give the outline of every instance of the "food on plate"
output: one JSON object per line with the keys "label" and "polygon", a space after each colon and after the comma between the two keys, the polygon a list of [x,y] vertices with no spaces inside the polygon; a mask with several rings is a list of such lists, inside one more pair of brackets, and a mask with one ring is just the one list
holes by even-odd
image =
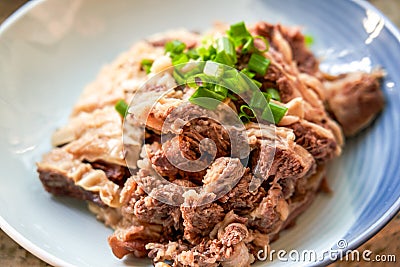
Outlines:
{"label": "food on plate", "polygon": [[47,191],[57,196],[67,196],[87,201],[90,210],[115,232],[107,239],[115,257],[122,258],[127,255],[151,258],[156,266],[248,266],[257,261],[257,253],[279,237],[279,233],[295,223],[296,218],[310,205],[318,192],[328,188],[325,179],[326,166],[333,159],[340,156],[344,143],[344,136],[353,136],[368,126],[384,107],[384,98],[380,88],[380,81],[384,74],[378,67],[370,73],[356,72],[334,76],[323,73],[319,68],[318,60],[309,49],[305,37],[298,28],[259,22],[248,27],[242,22],[228,26],[220,23],[204,34],[181,30],[159,34],[138,43],[101,71],[96,80],[86,87],[73,109],[68,123],[55,131],[52,138],[53,149],[37,164],[40,180]]}

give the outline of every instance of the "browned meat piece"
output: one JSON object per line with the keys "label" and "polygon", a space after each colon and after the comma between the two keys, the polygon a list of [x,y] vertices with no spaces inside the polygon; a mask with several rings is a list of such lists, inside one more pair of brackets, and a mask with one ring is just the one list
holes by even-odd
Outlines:
{"label": "browned meat piece", "polygon": [[184,238],[192,244],[196,244],[202,237],[207,236],[217,223],[221,221],[225,216],[223,208],[219,205],[215,203],[211,203],[196,207],[189,207],[181,206],[181,210],[182,214],[184,229]]}
{"label": "browned meat piece", "polygon": [[364,73],[358,72],[342,75],[331,81],[324,82],[327,92],[327,102],[331,111],[336,119],[342,125],[345,136],[352,136],[354,135],[369,125],[376,116],[384,107],[384,97],[381,89],[380,80],[383,76],[383,72],[379,70],[371,73]]}
{"label": "browned meat piece", "polygon": [[162,226],[142,223],[136,220],[132,216],[131,220],[127,220],[126,218],[122,221],[117,229],[108,239],[109,244],[112,249],[112,251],[116,257],[121,258],[128,254],[132,254],[137,257],[144,257],[147,255],[147,251],[145,247],[147,243],[155,242],[161,239],[161,234]]}
{"label": "browned meat piece", "polygon": [[65,196],[88,201],[95,203],[96,205],[104,207],[105,205],[101,200],[98,193],[91,192],[83,189],[82,187],[75,185],[74,181],[70,178],[61,173],[53,171],[49,171],[38,169],[40,179],[46,191],[56,196]]}
{"label": "browned meat piece", "polygon": [[274,25],[264,22],[260,22],[255,25],[253,31],[258,35],[265,36],[267,40],[271,40],[271,46],[279,51],[286,57],[291,57],[288,59],[292,59],[296,62],[299,69],[302,72],[313,74],[318,71],[319,63],[315,57],[307,47],[305,41],[305,36],[301,33],[299,28],[293,27],[285,27],[281,25]]}
{"label": "browned meat piece", "polygon": [[289,213],[289,208],[288,204],[285,200],[282,192],[282,188],[278,184],[274,184],[269,190],[267,196],[263,199],[259,205],[254,211],[250,213],[250,218],[248,223],[251,227],[256,229],[263,233],[272,234],[278,232],[280,228],[283,223],[287,218]]}
{"label": "browned meat piece", "polygon": [[246,172],[235,187],[230,191],[218,200],[226,212],[233,210],[239,214],[244,214],[252,210],[259,204],[262,199],[266,194],[266,192],[263,187],[259,187],[256,191],[252,192],[249,191],[249,185],[253,177],[248,169],[246,169]]}
{"label": "browned meat piece", "polygon": [[[259,181],[256,185],[260,185],[265,181],[273,182],[271,180],[277,182],[282,179],[292,178],[297,179],[305,176],[305,175],[314,171],[316,164],[312,155],[294,141],[295,137],[292,131],[286,128],[280,127],[276,128],[275,132],[276,136],[269,136],[268,128],[259,128],[255,125],[249,123],[247,131],[250,139],[250,145],[254,147],[251,157],[250,166],[253,174]],[[268,140],[271,139],[275,139],[275,151],[269,144],[272,142]]]}
{"label": "browned meat piece", "polygon": [[183,127],[183,132],[179,136],[180,149],[185,157],[191,160],[194,160],[199,158],[201,154],[199,149],[200,147],[200,141],[206,138],[211,139],[215,144],[217,149],[216,154],[216,158],[228,156],[230,155],[230,140],[228,131],[222,126],[218,123],[213,120],[200,118],[201,119],[197,119],[191,120],[189,124]]}
{"label": "browned meat piece", "polygon": [[341,149],[336,140],[332,132],[318,125],[304,120],[300,120],[300,121],[288,126],[289,128],[293,129],[294,133],[296,136],[296,143],[300,145],[306,149],[318,162],[322,163],[327,161],[340,154]]}
{"label": "browned meat piece", "polygon": [[161,202],[151,197],[147,196],[146,197],[142,197],[137,201],[136,201],[134,205],[133,212],[137,219],[143,222],[145,222],[163,225],[164,227],[169,228],[174,227],[177,231],[180,227],[180,221],[181,215],[179,207],[172,206]]}
{"label": "browned meat piece", "polygon": [[131,175],[130,171],[127,167],[115,164],[103,162],[101,161],[96,161],[98,162],[94,162],[90,163],[94,169],[99,169],[104,171],[108,179],[116,184],[120,185],[118,186],[123,186],[126,181]]}
{"label": "browned meat piece", "polygon": [[[160,175],[164,177],[168,178],[169,181],[174,181],[177,179],[183,179],[194,183],[200,185],[205,174],[206,174],[206,170],[195,172],[187,172],[174,166],[168,159],[168,157],[176,157],[181,151],[177,147],[177,151],[171,149],[167,151],[168,152],[164,151],[160,144],[156,143],[153,143],[151,149],[148,145],[148,156],[152,164],[153,169]],[[170,154],[167,157],[167,152]]]}

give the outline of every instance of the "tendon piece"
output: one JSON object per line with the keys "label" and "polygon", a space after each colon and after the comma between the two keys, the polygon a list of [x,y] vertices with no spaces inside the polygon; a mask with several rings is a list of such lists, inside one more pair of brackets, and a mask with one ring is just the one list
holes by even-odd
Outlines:
{"label": "tendon piece", "polygon": [[374,119],[384,106],[384,97],[381,88],[380,81],[384,74],[382,70],[376,70],[371,73],[366,73],[358,72],[341,75],[331,81],[326,81],[325,83],[328,105],[335,118],[341,125],[346,136],[352,136],[368,126]]}
{"label": "tendon piece", "polygon": [[[90,200],[97,204],[101,205],[101,203],[111,207],[120,207],[119,194],[120,190],[118,185],[109,180],[103,170],[94,170],[90,164],[84,163],[74,158],[73,155],[59,148],[57,148],[44,156],[42,161],[37,164],[39,175],[43,184],[48,191],[57,195],[65,195],[86,200]],[[97,193],[101,201],[98,200]]]}

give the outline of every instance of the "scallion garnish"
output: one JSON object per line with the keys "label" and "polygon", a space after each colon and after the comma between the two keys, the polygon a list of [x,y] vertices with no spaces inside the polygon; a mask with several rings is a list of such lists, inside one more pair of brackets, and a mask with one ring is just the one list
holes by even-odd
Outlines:
{"label": "scallion garnish", "polygon": [[270,95],[270,97],[273,99],[277,101],[281,101],[280,95],[278,91],[279,90],[277,90],[273,88],[269,88],[265,91]]}
{"label": "scallion garnish", "polygon": [[269,109],[265,109],[261,116],[262,118],[263,119],[272,123],[278,124],[284,116],[286,113],[288,109],[286,107],[278,105],[272,102],[270,102],[269,105]]}
{"label": "scallion garnish", "polygon": [[150,59],[143,59],[141,62],[141,66],[144,71],[145,69],[146,74],[149,74],[150,72],[151,67],[154,61]]}
{"label": "scallion garnish", "polygon": [[255,115],[253,110],[247,105],[241,105],[240,110],[241,114],[242,113],[248,114],[246,115],[250,118],[255,118]]}
{"label": "scallion garnish", "polygon": [[311,47],[314,43],[314,38],[310,35],[305,35],[304,38],[305,43],[307,47]]}
{"label": "scallion garnish", "polygon": [[261,55],[257,54],[252,54],[249,61],[248,65],[248,69],[254,71],[260,75],[263,76],[265,75],[270,63],[270,60]]}
{"label": "scallion garnish", "polygon": [[255,74],[255,73],[252,72],[246,68],[245,68],[241,70],[241,73],[245,74],[246,76],[250,78],[254,78]]}
{"label": "scallion garnish", "polygon": [[178,54],[182,53],[185,49],[186,48],[186,44],[178,40],[172,40],[174,41],[167,42],[165,45],[165,51],[168,52],[172,54]]}
{"label": "scallion garnish", "polygon": [[128,110],[128,105],[125,101],[121,99],[122,100],[120,100],[115,104],[115,108],[118,113],[123,117],[125,117],[126,114]]}
{"label": "scallion garnish", "polygon": [[251,37],[251,35],[247,29],[244,22],[242,21],[243,22],[239,22],[230,26],[230,30],[227,31],[227,34],[231,39],[234,42],[235,46],[239,46],[243,44],[243,41],[247,39],[247,37]]}
{"label": "scallion garnish", "polygon": [[203,87],[199,87],[193,94],[189,99],[190,102],[194,104],[198,105],[207,109],[209,109],[213,110],[219,105],[221,101],[227,98],[215,92]]}
{"label": "scallion garnish", "polygon": [[[230,56],[231,65],[233,65],[237,62],[237,58],[235,49],[234,45],[229,38],[225,37],[220,37],[222,38],[217,39],[216,46],[217,53],[216,58],[217,59],[219,54],[222,53],[226,54],[229,58]],[[219,62],[222,63],[224,62]]]}

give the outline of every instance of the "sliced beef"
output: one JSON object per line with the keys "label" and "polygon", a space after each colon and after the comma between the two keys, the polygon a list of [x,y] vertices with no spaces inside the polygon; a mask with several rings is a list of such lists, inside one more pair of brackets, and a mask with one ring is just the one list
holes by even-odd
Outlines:
{"label": "sliced beef", "polygon": [[332,132],[318,125],[304,120],[300,120],[300,121],[288,126],[291,128],[296,136],[296,143],[300,145],[308,151],[318,162],[322,163],[327,161],[331,159],[340,154],[341,148],[337,143],[335,137]]}
{"label": "sliced beef", "polygon": [[352,136],[359,132],[370,124],[376,116],[384,107],[384,97],[381,89],[380,80],[383,76],[383,71],[375,71],[371,73],[366,73],[358,72],[342,75],[336,78],[332,81],[325,82],[325,86],[327,91],[327,101],[330,110],[336,119],[341,125],[346,136]]}
{"label": "sliced beef", "polygon": [[93,202],[95,204],[99,206],[105,207],[105,205],[100,198],[99,194],[92,192],[84,190],[82,187],[75,185],[74,181],[63,173],[59,173],[55,171],[49,171],[38,169],[40,179],[46,191],[56,196],[65,196],[87,201]]}

